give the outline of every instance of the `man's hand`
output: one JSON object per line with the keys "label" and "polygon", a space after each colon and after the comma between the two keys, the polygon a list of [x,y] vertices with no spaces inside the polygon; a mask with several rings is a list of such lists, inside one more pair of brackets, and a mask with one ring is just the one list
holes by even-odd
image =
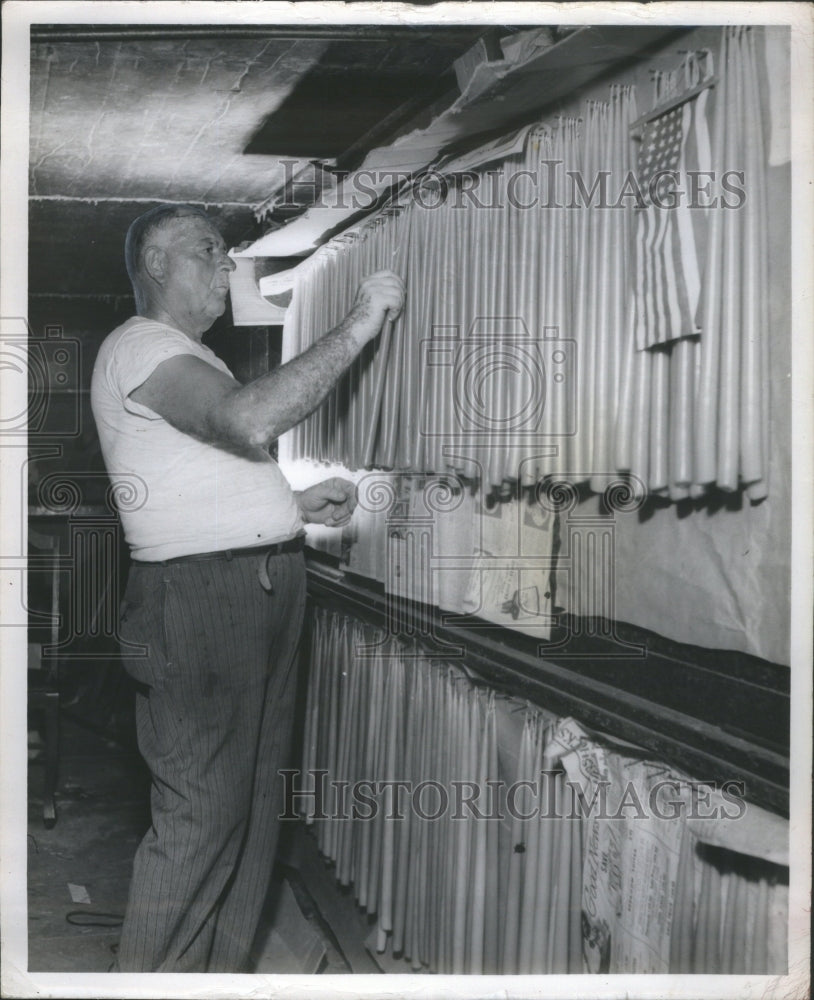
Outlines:
{"label": "man's hand", "polygon": [[382,270],[367,276],[361,281],[348,317],[351,322],[350,328],[360,346],[379,334],[385,320],[395,320],[403,309],[405,289],[402,278],[390,270]]}
{"label": "man's hand", "polygon": [[328,526],[339,527],[349,523],[353,510],[356,505],[356,488],[353,482],[337,477],[333,477],[317,484],[295,495],[304,520],[309,523],[322,524]]}

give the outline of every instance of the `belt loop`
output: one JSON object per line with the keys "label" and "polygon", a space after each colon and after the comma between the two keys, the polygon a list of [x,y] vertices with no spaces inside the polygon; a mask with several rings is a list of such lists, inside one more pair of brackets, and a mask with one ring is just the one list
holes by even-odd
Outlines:
{"label": "belt loop", "polygon": [[273,553],[270,552],[261,559],[258,569],[258,576],[260,584],[265,591],[269,594],[274,594],[274,586],[270,578],[269,567],[270,557]]}
{"label": "belt loop", "polygon": [[228,561],[232,561],[234,556],[233,550],[229,549],[227,549],[225,555],[226,553],[226,558]]}

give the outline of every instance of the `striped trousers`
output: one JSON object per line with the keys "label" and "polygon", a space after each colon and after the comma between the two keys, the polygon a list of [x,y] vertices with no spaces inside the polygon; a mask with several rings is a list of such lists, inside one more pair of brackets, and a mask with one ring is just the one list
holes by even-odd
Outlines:
{"label": "striped trousers", "polygon": [[121,609],[120,635],[129,642],[142,644],[145,655],[129,657],[124,666],[140,685],[135,706],[139,747],[151,773],[152,826],[137,849],[117,962],[119,971],[250,972],[252,944],[269,884],[283,805],[279,768],[285,766],[290,744],[296,682],[296,659],[305,601],[305,574],[303,553],[283,553],[268,558],[271,594],[261,586],[258,575],[262,557],[256,555],[169,564],[133,564]]}

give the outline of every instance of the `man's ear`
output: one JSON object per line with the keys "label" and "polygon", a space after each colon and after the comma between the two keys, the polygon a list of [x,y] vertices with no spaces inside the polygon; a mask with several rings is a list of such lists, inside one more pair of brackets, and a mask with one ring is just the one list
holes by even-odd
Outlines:
{"label": "man's ear", "polygon": [[155,245],[150,245],[145,249],[143,259],[143,268],[145,273],[159,284],[163,283],[166,272],[167,262],[167,254],[165,249]]}

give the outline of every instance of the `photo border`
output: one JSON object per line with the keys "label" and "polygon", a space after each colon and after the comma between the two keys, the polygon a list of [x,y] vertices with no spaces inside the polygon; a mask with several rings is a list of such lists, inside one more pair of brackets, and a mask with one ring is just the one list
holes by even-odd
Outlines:
{"label": "photo border", "polygon": [[[444,24],[623,24],[670,23],[678,25],[787,24],[791,27],[792,229],[792,441],[791,768],[791,870],[788,977],[715,976],[393,976],[205,975],[29,973],[26,886],[27,861],[25,621],[20,620],[24,583],[25,499],[14,496],[26,456],[25,439],[4,441],[0,447],[1,502],[0,507],[0,725],[2,745],[0,756],[2,892],[2,995],[10,997],[238,997],[283,995],[287,998],[394,995],[417,997],[576,997],[654,996],[727,998],[757,992],[765,996],[801,996],[809,975],[811,858],[812,442],[812,234],[814,230],[812,99],[813,7],[795,3],[579,3],[442,3],[433,5],[315,2],[304,3],[152,0],[99,3],[10,0],[3,5],[2,160],[0,167],[0,316],[5,324],[27,316],[28,177],[29,27],[32,23],[153,24],[371,23]],[[4,380],[0,401],[0,420],[26,409],[24,386]]]}

